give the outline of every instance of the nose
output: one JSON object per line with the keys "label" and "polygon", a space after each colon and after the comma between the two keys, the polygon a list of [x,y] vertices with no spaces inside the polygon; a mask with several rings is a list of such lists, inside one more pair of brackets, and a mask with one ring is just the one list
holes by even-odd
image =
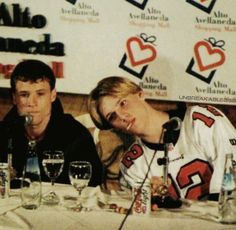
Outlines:
{"label": "nose", "polygon": [[29,95],[27,99],[27,105],[29,106],[33,106],[37,104],[37,97],[34,95]]}
{"label": "nose", "polygon": [[119,119],[123,122],[127,123],[129,120],[130,114],[125,111],[124,112],[121,108],[117,108],[116,111],[116,113]]}

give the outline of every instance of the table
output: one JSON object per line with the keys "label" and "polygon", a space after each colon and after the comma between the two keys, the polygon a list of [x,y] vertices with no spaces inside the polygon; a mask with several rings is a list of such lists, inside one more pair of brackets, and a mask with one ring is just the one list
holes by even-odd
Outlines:
{"label": "table", "polygon": [[[85,206],[92,209],[91,211],[81,212],[69,211],[65,206],[69,204],[62,198],[66,195],[74,196],[78,195],[75,190],[71,185],[55,184],[55,191],[59,194],[62,199],[61,204],[56,206],[51,206],[41,205],[37,210],[26,210],[20,206],[20,198],[19,196],[20,190],[11,191],[11,195],[9,198],[0,200],[0,230],[32,229],[33,230],[49,230],[53,229],[58,230],[103,230],[110,229],[108,230],[118,229],[125,216],[126,215],[109,211],[100,207],[97,202],[99,200],[105,203],[115,203],[120,206],[127,208],[131,205],[131,194],[124,192],[118,192],[112,191],[108,193],[106,192],[102,192],[99,187],[93,188],[87,187],[83,195],[85,202]],[[236,229],[236,225],[224,225],[216,221],[217,209],[217,202],[198,202],[189,202],[190,206],[184,206],[183,208],[172,210],[163,209],[151,214],[147,216],[143,216],[129,215],[121,229],[128,230],[138,230],[167,229],[196,230],[203,229],[205,230]],[[50,184],[46,183],[42,183],[43,194],[44,193],[50,190]]]}

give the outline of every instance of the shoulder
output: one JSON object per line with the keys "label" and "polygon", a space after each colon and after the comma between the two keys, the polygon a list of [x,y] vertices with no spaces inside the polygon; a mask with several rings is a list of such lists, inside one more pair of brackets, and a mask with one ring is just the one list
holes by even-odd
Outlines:
{"label": "shoulder", "polygon": [[222,117],[224,116],[223,112],[214,106],[213,105],[209,105],[199,104],[200,105],[189,106],[187,107],[187,111],[189,111],[193,114],[194,113],[201,113],[214,117]]}
{"label": "shoulder", "polygon": [[91,135],[89,131],[83,124],[78,121],[70,114],[62,114],[59,116],[53,121],[54,125],[51,125],[55,127],[54,129],[61,129],[64,134],[65,135],[69,133],[70,135],[82,137],[90,137]]}
{"label": "shoulder", "polygon": [[197,105],[193,106],[190,106],[187,108],[186,117],[187,118],[192,122],[195,124],[200,123],[198,124],[203,124],[208,126],[212,126],[217,121],[223,120],[227,120],[227,119],[222,111],[221,111],[217,108],[211,105]]}
{"label": "shoulder", "polygon": [[235,133],[235,129],[229,120],[222,111],[215,107],[211,105],[198,105],[194,106],[191,106],[187,108],[186,114],[183,123],[183,127],[185,131],[185,132],[189,133],[189,135],[194,133],[195,135],[199,137],[206,138],[215,137],[218,132],[218,136],[222,136],[224,132],[225,133]]}
{"label": "shoulder", "polygon": [[85,127],[83,125],[70,114],[65,113],[65,114],[62,115],[61,118],[62,119],[66,122],[69,123],[81,126]]}

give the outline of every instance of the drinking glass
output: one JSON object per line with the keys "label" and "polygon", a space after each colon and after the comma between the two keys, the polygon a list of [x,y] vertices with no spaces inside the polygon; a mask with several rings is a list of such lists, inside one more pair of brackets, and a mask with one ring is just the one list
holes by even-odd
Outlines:
{"label": "drinking glass", "polygon": [[43,196],[43,203],[50,205],[54,205],[59,203],[61,201],[60,200],[59,196],[55,193],[54,188],[54,183],[59,175],[60,175],[63,169],[64,161],[64,153],[61,151],[53,150],[55,151],[49,150],[43,152],[43,157],[42,164],[45,172],[51,181],[51,191],[47,194]]}
{"label": "drinking glass", "polygon": [[78,192],[78,196],[76,206],[70,208],[76,211],[81,211],[83,207],[81,201],[81,194],[83,189],[88,186],[88,184],[92,175],[92,165],[89,163],[91,162],[83,161],[71,161],[69,167],[69,175],[70,181],[73,186]]}

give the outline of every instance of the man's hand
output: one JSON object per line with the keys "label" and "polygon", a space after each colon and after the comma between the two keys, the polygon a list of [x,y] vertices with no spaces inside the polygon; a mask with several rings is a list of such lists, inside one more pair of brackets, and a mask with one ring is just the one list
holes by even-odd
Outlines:
{"label": "man's hand", "polygon": [[151,179],[151,195],[154,196],[163,196],[168,194],[168,189],[171,184],[171,182],[169,178],[166,185],[165,183],[164,185],[164,181],[162,177],[154,176]]}
{"label": "man's hand", "polygon": [[[171,184],[171,183],[170,179],[167,180],[167,184],[165,184],[163,179],[162,177],[154,176],[151,179],[151,197],[163,197],[168,196],[169,192],[168,193],[168,189]],[[152,203],[152,211],[154,211],[158,210],[158,205],[156,203]]]}

